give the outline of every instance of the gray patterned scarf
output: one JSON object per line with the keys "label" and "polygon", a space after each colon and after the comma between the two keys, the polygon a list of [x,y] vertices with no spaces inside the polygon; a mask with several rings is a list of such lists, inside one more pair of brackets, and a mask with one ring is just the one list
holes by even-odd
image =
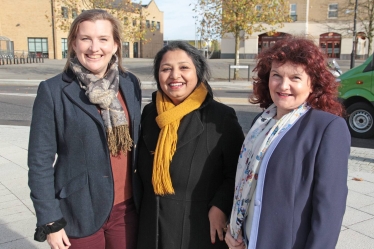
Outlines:
{"label": "gray patterned scarf", "polygon": [[121,151],[126,152],[131,151],[132,143],[133,142],[130,135],[128,122],[125,113],[117,96],[119,89],[119,80],[118,59],[115,54],[108,66],[108,70],[103,78],[99,78],[83,67],[76,57],[70,60],[70,68],[76,75],[79,81],[80,87],[86,91],[85,93],[91,103],[97,105],[101,108],[101,115],[106,129],[108,145],[111,155],[115,156]]}

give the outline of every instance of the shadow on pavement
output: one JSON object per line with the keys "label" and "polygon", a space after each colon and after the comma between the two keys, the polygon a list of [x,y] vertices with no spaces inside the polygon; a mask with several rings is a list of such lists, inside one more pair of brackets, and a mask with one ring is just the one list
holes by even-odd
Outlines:
{"label": "shadow on pavement", "polygon": [[0,219],[0,248],[5,249],[19,249],[23,248],[32,249],[45,248],[45,244],[43,246],[41,242],[39,247],[33,244],[29,241],[22,235],[10,229],[7,225],[8,224],[2,224],[4,221]]}

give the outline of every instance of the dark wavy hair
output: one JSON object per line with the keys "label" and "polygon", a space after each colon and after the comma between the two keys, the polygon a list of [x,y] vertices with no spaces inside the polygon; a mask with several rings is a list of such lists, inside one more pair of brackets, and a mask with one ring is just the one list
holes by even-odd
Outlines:
{"label": "dark wavy hair", "polygon": [[159,74],[160,64],[162,60],[164,55],[169,51],[181,50],[185,51],[192,61],[195,67],[198,80],[197,85],[198,87],[202,83],[205,85],[209,93],[209,94],[213,96],[213,92],[208,82],[211,76],[211,72],[207,62],[204,56],[201,51],[186,42],[182,41],[173,41],[168,44],[161,49],[156,55],[154,59],[153,70],[154,79],[156,80],[158,90],[161,90],[159,79]]}
{"label": "dark wavy hair", "polygon": [[257,64],[253,71],[257,73],[257,76],[253,77],[253,93],[249,101],[254,104],[260,104],[260,107],[265,108],[269,107],[273,102],[270,95],[269,86],[269,79],[272,63],[276,62],[282,65],[288,62],[297,65],[301,65],[311,80],[312,93],[309,96],[306,101],[312,108],[322,110],[340,116],[344,116],[344,108],[337,99],[339,83],[335,79],[331,72],[327,68],[326,56],[314,42],[306,38],[298,37],[289,37],[276,42],[272,47],[265,50],[258,55],[257,60]]}

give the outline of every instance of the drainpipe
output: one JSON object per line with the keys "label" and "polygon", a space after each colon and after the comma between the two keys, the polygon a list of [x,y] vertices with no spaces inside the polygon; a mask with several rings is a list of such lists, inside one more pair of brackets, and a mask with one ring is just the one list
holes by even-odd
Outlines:
{"label": "drainpipe", "polygon": [[55,24],[54,7],[54,0],[51,0],[51,9],[52,25],[52,35],[53,51],[54,55],[53,58],[56,59],[56,49],[55,32]]}
{"label": "drainpipe", "polygon": [[309,10],[310,6],[308,5],[310,5],[310,1],[308,0],[306,2],[306,15],[305,30],[305,35],[308,35],[309,31],[308,29],[309,27]]}

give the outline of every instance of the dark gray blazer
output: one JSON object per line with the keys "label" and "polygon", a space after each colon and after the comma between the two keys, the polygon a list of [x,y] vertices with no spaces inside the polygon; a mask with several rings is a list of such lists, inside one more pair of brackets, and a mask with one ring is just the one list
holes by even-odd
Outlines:
{"label": "dark gray blazer", "polygon": [[[37,227],[57,220],[64,217],[67,222],[65,229],[69,237],[83,237],[93,234],[104,224],[112,209],[114,196],[110,156],[106,140],[106,134],[103,121],[95,105],[91,104],[75,78],[72,72],[68,71],[40,83],[34,105],[30,133],[28,158],[29,174],[29,185],[37,219]],[[140,83],[132,73],[120,73],[120,89],[123,94],[129,113],[131,128],[131,134],[134,144],[132,151],[132,169],[133,195],[138,207],[138,178],[134,172],[137,152],[136,147],[140,129],[141,97]],[[56,154],[57,158],[53,168]]]}
{"label": "dark gray blazer", "polygon": [[334,249],[338,239],[345,210],[348,190],[347,185],[348,161],[350,150],[350,135],[345,120],[329,113],[318,110],[311,109],[306,113],[283,135],[277,138],[268,149],[262,161],[258,177],[252,229],[251,233],[249,249],[275,248],[280,249]]}

